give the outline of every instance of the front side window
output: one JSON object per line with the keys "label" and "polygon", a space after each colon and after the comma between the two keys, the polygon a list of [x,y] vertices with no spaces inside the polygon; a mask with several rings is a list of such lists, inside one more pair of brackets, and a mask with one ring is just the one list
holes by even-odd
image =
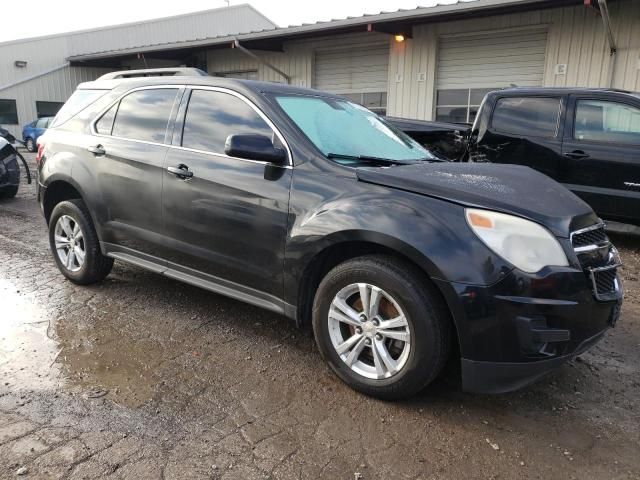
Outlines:
{"label": "front side window", "polygon": [[233,95],[222,92],[202,90],[193,90],[188,105],[183,130],[182,143],[183,147],[215,153],[224,154],[226,140],[229,135],[242,134],[257,134],[273,138],[273,130],[257,112],[241,99]]}
{"label": "front side window", "polygon": [[18,124],[17,105],[15,100],[5,99],[0,99],[0,125],[4,124],[13,125]]}
{"label": "front side window", "polygon": [[147,89],[135,91],[122,98],[113,124],[112,135],[116,137],[158,143],[163,143],[177,91],[177,89]]}
{"label": "front side window", "polygon": [[43,129],[47,127],[48,122],[48,118],[41,118],[37,120],[36,124],[36,128],[40,128]]}
{"label": "front side window", "polygon": [[338,159],[348,157],[373,157],[396,161],[414,161],[435,158],[418,143],[402,132],[384,121],[374,113],[359,105],[342,99],[296,95],[279,96],[275,97],[278,104],[314,145],[326,156]]}
{"label": "front side window", "polygon": [[578,100],[576,106],[574,133],[574,139],[581,140],[629,144],[640,145],[640,109],[629,105],[607,101],[589,100]]}
{"label": "front side window", "polygon": [[492,126],[495,131],[509,134],[551,138],[556,136],[560,109],[560,98],[528,97],[505,97],[497,101],[492,120]]}

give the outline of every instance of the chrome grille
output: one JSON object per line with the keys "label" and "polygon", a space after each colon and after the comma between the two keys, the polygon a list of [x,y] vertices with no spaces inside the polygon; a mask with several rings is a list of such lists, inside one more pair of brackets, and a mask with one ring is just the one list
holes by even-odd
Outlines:
{"label": "chrome grille", "polygon": [[598,224],[573,232],[570,237],[572,245],[582,267],[592,286],[593,295],[597,300],[604,301],[614,300],[620,297],[621,293],[620,285],[617,276],[617,269],[621,264],[616,249],[611,244],[605,231],[604,224]]}

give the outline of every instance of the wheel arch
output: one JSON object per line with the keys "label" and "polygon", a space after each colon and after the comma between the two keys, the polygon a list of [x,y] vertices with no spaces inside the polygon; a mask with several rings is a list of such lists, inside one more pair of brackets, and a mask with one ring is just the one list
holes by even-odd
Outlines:
{"label": "wheel arch", "polygon": [[453,311],[439,285],[431,279],[440,271],[430,260],[413,247],[398,239],[374,232],[341,232],[341,234],[332,236],[306,263],[297,282],[298,288],[296,310],[296,321],[298,326],[306,328],[311,324],[312,309],[316,291],[320,283],[329,271],[339,264],[351,259],[367,255],[386,255],[413,266],[422,277],[423,281],[432,286],[449,313],[449,318],[454,332],[455,346],[458,350],[460,340],[458,328]]}
{"label": "wheel arch", "polygon": [[48,225],[52,212],[56,205],[63,201],[74,199],[79,199],[85,201],[82,191],[76,183],[71,178],[58,178],[48,182],[43,198],[43,212]]}

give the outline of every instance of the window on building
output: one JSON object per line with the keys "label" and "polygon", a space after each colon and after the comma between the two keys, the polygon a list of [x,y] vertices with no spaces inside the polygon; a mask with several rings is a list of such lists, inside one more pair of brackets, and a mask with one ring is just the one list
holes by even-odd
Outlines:
{"label": "window on building", "polygon": [[529,97],[525,98],[512,97],[498,99],[493,113],[492,126],[494,131],[517,135],[524,135],[538,137],[553,137],[557,135],[558,118],[560,111],[560,98]]}
{"label": "window on building", "polygon": [[191,95],[187,109],[183,131],[182,146],[194,149],[223,154],[227,137],[233,134],[257,134],[272,137],[273,131],[263,118],[244,101],[230,94],[219,92],[200,90],[194,90]]}
{"label": "window on building", "polygon": [[436,108],[436,121],[459,123],[473,123],[483,99],[487,93],[499,89],[497,88],[475,88],[453,89],[442,89],[437,91]]}
{"label": "window on building", "polygon": [[244,70],[242,71],[219,72],[214,75],[220,77],[241,79],[250,80],[258,80],[258,70]]}
{"label": "window on building", "polygon": [[148,89],[136,91],[124,97],[120,102],[113,126],[112,133],[116,137],[160,143],[164,142],[166,132],[177,90],[166,88],[162,89]]}
{"label": "window on building", "polygon": [[64,104],[64,102],[37,101],[36,101],[37,118],[48,117],[54,117],[62,107]]}
{"label": "window on building", "polygon": [[11,125],[18,125],[17,105],[15,100],[5,99],[0,99],[0,124]]}
{"label": "window on building", "polygon": [[341,96],[346,98],[355,103],[359,104],[380,115],[386,115],[387,99],[387,92],[369,92],[367,93],[359,93],[341,94]]}
{"label": "window on building", "polygon": [[590,100],[578,100],[576,108],[574,134],[574,138],[580,140],[617,143],[632,144],[640,145],[640,109],[629,105],[614,102]]}
{"label": "window on building", "polygon": [[95,127],[98,134],[105,135],[111,135],[114,121],[116,113],[118,107],[118,103],[116,103],[96,122]]}

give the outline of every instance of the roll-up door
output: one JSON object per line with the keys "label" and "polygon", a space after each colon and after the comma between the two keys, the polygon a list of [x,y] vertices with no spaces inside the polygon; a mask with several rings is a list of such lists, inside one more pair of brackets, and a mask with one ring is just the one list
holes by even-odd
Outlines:
{"label": "roll-up door", "polygon": [[541,86],[543,81],[547,35],[546,28],[538,29],[513,30],[488,34],[450,36],[440,37],[437,67],[437,100],[436,119],[446,121],[472,122],[478,107],[487,91],[509,86]]}
{"label": "roll-up door", "polygon": [[372,109],[384,112],[386,108],[386,100],[388,85],[389,43],[376,43],[371,45],[325,50],[317,50],[315,56],[314,81],[314,87],[320,90],[343,95]]}

